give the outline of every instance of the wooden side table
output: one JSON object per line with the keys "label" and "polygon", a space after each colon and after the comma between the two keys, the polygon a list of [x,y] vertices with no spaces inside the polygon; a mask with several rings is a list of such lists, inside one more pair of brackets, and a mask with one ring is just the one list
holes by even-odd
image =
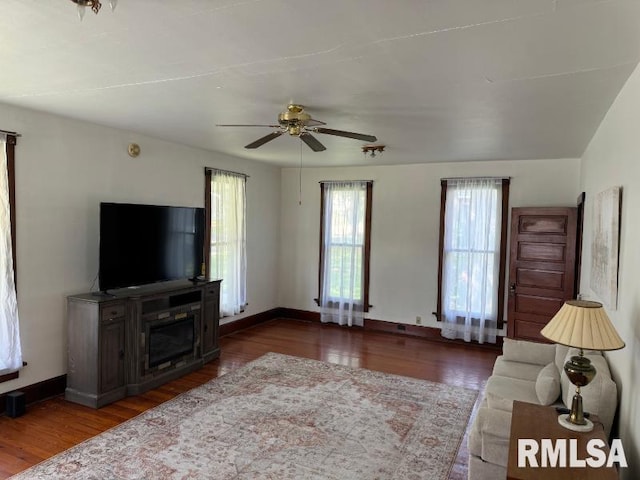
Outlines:
{"label": "wooden side table", "polygon": [[[550,407],[515,401],[513,406],[507,470],[507,480],[538,480],[542,478],[546,480],[567,479],[585,480],[594,479],[601,480],[618,479],[618,470],[614,467],[591,468],[587,466],[583,468],[557,467],[533,468],[528,465],[522,468],[518,468],[518,438],[534,439],[539,442],[543,438],[554,440],[559,439],[567,439],[567,458],[569,455],[569,444],[568,439],[577,439],[577,458],[582,459],[590,457],[586,451],[586,445],[589,440],[595,438],[603,440],[606,446],[602,450],[608,458],[609,452],[608,443],[601,424],[596,416],[589,418],[596,424],[591,432],[577,432],[569,430],[559,425],[557,419],[558,415],[554,407]],[[540,466],[540,453],[536,457]]]}

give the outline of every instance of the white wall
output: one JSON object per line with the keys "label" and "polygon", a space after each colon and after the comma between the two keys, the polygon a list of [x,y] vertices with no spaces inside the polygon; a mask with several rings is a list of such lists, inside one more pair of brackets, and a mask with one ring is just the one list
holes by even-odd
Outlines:
{"label": "white wall", "polygon": [[[0,384],[1,393],[66,373],[66,295],[90,290],[98,269],[99,225],[99,202],[106,201],[161,204],[183,206],[204,206],[204,166],[215,167],[250,174],[247,185],[248,285],[248,309],[235,319],[277,307],[277,256],[279,235],[280,173],[278,168],[125,132],[0,104],[1,127],[21,133],[16,150],[16,199],[18,303],[24,360],[29,364],[21,371],[19,379]],[[141,146],[141,155],[134,159],[127,155],[127,146],[132,141]]]}
{"label": "white wall", "polygon": [[607,307],[608,314],[619,333],[626,343],[626,348],[619,351],[607,353],[614,376],[620,389],[619,431],[630,468],[621,470],[623,479],[640,479],[640,281],[640,223],[637,218],[640,207],[640,144],[638,133],[640,122],[640,68],[637,68],[627,82],[594,136],[582,159],[581,187],[586,192],[583,257],[581,283],[581,290],[586,298],[599,300],[596,294],[589,288],[590,282],[593,198],[598,193],[612,186],[622,186],[622,204],[617,311]]}
{"label": "white wall", "polygon": [[[553,160],[472,162],[394,166],[336,168],[311,168],[302,170],[302,204],[298,205],[299,193],[299,169],[292,168],[282,169],[280,269],[280,306],[311,311],[319,311],[313,299],[317,296],[320,211],[320,188],[318,182],[322,180],[353,179],[373,179],[370,301],[374,307],[368,316],[373,319],[410,324],[416,322],[416,316],[421,316],[423,325],[439,327],[431,313],[436,310],[440,197],[440,179],[444,177],[467,176],[511,176],[510,206],[575,206],[578,193],[580,160],[576,159]],[[393,155],[391,149],[384,155]]]}

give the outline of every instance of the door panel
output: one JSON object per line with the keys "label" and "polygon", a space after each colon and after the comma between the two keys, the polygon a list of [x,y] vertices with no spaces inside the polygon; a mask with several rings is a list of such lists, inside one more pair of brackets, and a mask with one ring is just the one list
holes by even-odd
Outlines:
{"label": "door panel", "polygon": [[99,387],[99,393],[106,393],[123,386],[125,384],[124,375],[124,353],[125,331],[125,324],[124,317],[117,319],[102,320],[100,326],[100,342],[99,365],[100,370]]}
{"label": "door panel", "polygon": [[518,248],[518,255],[517,259],[523,261],[534,261],[551,262],[564,263],[566,259],[566,246],[562,244],[544,243],[535,243],[535,241],[528,241],[524,240],[519,243]]}
{"label": "door panel", "polygon": [[531,296],[519,294],[515,296],[516,298],[516,311],[519,313],[528,313],[536,315],[543,315],[551,317],[558,311],[564,302],[564,300],[560,299],[537,296]]}
{"label": "door panel", "polygon": [[511,224],[510,266],[509,273],[510,282],[508,308],[508,327],[507,336],[513,338],[540,341],[546,341],[539,332],[567,300],[575,297],[575,269],[576,251],[577,209],[569,207],[554,207],[552,208],[512,208]]}
{"label": "door panel", "polygon": [[527,268],[518,268],[516,273],[517,277],[517,284],[519,285],[532,287],[543,286],[548,289],[557,290],[563,290],[564,286],[564,272],[551,271],[547,270],[539,270]]}
{"label": "door panel", "polygon": [[542,233],[567,235],[567,217],[564,215],[550,215],[540,216],[532,214],[520,217],[519,232],[522,233]]}
{"label": "door panel", "polygon": [[544,323],[533,322],[523,321],[519,321],[516,325],[515,338],[521,339],[534,340],[538,341],[539,334],[540,330],[544,327]]}

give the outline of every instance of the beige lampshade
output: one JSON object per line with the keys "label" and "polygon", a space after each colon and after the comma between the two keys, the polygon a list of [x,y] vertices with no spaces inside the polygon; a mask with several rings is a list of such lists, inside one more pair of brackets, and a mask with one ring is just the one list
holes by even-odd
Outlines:
{"label": "beige lampshade", "polygon": [[601,304],[597,302],[580,300],[568,300],[545,327],[541,330],[541,334],[546,338],[556,343],[568,346],[591,350],[614,350],[623,348],[625,344],[616,331]]}

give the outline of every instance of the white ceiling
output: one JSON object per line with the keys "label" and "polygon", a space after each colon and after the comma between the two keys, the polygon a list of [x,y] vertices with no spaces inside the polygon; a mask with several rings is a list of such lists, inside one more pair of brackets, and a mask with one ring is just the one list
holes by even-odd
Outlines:
{"label": "white ceiling", "polygon": [[242,147],[272,131],[267,128],[220,128],[216,123],[277,123],[277,115],[290,102],[302,103],[312,116],[327,123],[327,127],[376,135],[388,150],[374,159],[362,156],[360,141],[326,135],[316,135],[328,150],[316,153],[303,146],[303,163],[308,166],[423,163],[443,161],[580,157],[619,90],[640,59],[640,1],[542,0],[120,0],[113,14],[106,0],[98,16],[88,10],[83,21],[79,21],[74,4],[67,0],[3,0],[0,18],[0,102],[45,111],[220,152],[284,166],[298,165],[301,151],[299,139],[285,135],[252,151]]}

